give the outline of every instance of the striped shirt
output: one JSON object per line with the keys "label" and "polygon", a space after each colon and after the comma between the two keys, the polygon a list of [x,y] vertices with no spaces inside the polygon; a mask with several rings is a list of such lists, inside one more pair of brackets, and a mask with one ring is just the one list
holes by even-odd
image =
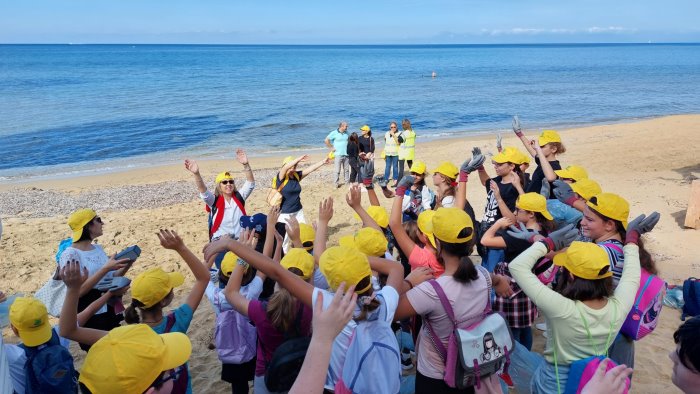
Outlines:
{"label": "striped shirt", "polygon": [[618,284],[622,274],[624,263],[623,243],[620,240],[610,239],[605,241],[597,243],[606,251],[608,256],[613,274],[613,279],[615,288]]}

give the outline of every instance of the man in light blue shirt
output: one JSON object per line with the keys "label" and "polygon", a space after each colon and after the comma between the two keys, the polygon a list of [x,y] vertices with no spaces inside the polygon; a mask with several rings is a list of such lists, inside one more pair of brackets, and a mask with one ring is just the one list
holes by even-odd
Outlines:
{"label": "man in light blue shirt", "polygon": [[344,173],[344,182],[349,183],[349,162],[347,154],[348,135],[347,131],[348,123],[344,121],[339,124],[337,129],[330,132],[325,141],[326,146],[334,152],[335,156],[334,162],[335,174],[335,185],[339,188],[343,185],[340,182],[340,171],[342,166]]}

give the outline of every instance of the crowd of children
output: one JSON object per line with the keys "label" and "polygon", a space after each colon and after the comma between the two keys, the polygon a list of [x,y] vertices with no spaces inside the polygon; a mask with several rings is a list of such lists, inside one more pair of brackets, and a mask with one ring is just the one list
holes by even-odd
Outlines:
{"label": "crowd of children", "polygon": [[[660,220],[657,212],[631,219],[628,201],[615,194],[604,192],[581,166],[562,167],[558,157],[566,151],[558,132],[546,129],[534,141],[524,136],[516,116],[512,126],[528,153],[502,145],[490,161],[496,177],[489,176],[481,150],[474,148],[459,168],[448,161],[431,170],[395,142],[396,122],[385,135],[387,172],[374,180],[374,140],[367,125],[349,139],[358,145],[346,201],[362,222],[362,229],[341,237],[338,245],[328,245],[329,226],[334,214],[334,199],[322,199],[314,226],[307,224],[301,203],[301,180],[331,159],[297,170],[308,157],[286,158],[270,188],[270,211],[250,215],[244,206],[256,183],[245,151],[236,151],[247,177],[242,188],[237,189],[231,172],[217,174],[214,192],[209,191],[194,160],[185,161],[209,214],[209,239],[200,260],[173,230],[161,230],[158,237],[163,248],[177,252],[195,279],[183,303],[172,308],[173,289],[184,284],[184,274],[155,267],[137,275],[129,285],[124,277],[134,260],[107,255],[96,241],[106,222],[91,209],[79,209],[70,216],[71,244],[60,253],[56,278],[66,285],[58,327],[49,326],[47,307],[34,297],[18,297],[9,309],[10,324],[23,344],[0,346],[0,391],[20,393],[192,393],[192,376],[188,361],[193,348],[187,335],[194,313],[205,293],[217,317],[213,345],[221,362],[221,379],[231,384],[232,393],[259,393],[501,393],[513,388],[519,393],[624,393],[631,388],[635,342],[643,336],[622,328],[633,315],[650,331],[655,327],[660,302],[635,315],[641,299],[657,270],[641,239]],[[700,316],[683,323],[674,336],[673,383],[686,393],[697,392],[700,385]],[[478,222],[466,196],[469,175],[476,171],[487,202]],[[541,314],[545,317],[547,342],[542,354],[532,351],[534,321]],[[82,368],[76,372],[67,346],[73,340],[87,352]],[[390,213],[381,206],[374,188],[375,180],[392,203]],[[402,378],[402,371],[415,367],[415,379]],[[402,176],[404,160],[409,162],[410,175]],[[132,301],[125,309],[121,302],[126,293]],[[527,175],[531,156],[537,168]],[[361,204],[364,190],[370,205]],[[387,184],[391,169],[395,184]],[[403,130],[413,130],[406,119]],[[432,171],[432,187],[426,180]]]}

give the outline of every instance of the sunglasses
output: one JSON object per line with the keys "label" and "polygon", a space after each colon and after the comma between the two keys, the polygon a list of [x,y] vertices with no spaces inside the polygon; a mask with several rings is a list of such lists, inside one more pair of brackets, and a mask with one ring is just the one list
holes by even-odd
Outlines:
{"label": "sunglasses", "polygon": [[220,182],[220,183],[224,185],[228,185],[229,184],[234,185],[234,181],[232,180],[224,180]]}

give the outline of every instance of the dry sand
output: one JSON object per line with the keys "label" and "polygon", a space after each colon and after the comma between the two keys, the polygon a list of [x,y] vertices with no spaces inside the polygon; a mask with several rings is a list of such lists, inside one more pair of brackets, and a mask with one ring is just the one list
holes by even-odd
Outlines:
{"label": "dry sand", "polygon": [[[169,165],[109,174],[7,185],[0,185],[0,210],[5,226],[0,248],[0,289],[9,294],[34,292],[47,280],[55,268],[54,256],[58,242],[70,234],[65,220],[72,210],[81,206],[95,207],[106,223],[104,235],[98,239],[108,253],[114,253],[131,244],[138,244],[144,252],[128,276],[132,277],[154,265],[186,273],[190,284],[193,278],[175,253],[161,249],[154,234],[160,228],[172,228],[180,233],[188,246],[201,256],[201,247],[207,242],[206,217],[202,204],[197,197],[191,175],[180,165]],[[682,228],[692,179],[700,178],[700,160],[696,149],[700,146],[700,115],[681,115],[621,124],[603,125],[560,131],[568,151],[559,158],[563,165],[578,164],[586,167],[591,178],[599,182],[604,190],[620,194],[630,201],[632,216],[657,210],[662,214],[661,222],[646,239],[663,277],[671,284],[680,284],[685,277],[700,275],[700,231]],[[666,354],[674,348],[672,333],[680,323],[678,311],[665,307],[659,325],[655,332],[637,344],[633,392],[641,393],[679,392],[671,385],[671,363]],[[195,392],[228,392],[229,388],[220,379],[220,364],[214,351],[206,349],[213,331],[214,315],[205,299],[195,314],[189,333],[193,343],[193,354],[190,363]],[[332,165],[328,165],[304,180],[302,198],[307,219],[316,217],[319,201],[326,196],[334,196],[336,213],[331,223],[330,242],[360,227],[344,200],[345,189],[336,189],[332,183]],[[429,170],[444,159],[459,165],[474,145],[488,154],[496,153],[494,136],[482,136],[426,142],[418,141],[416,157],[427,162]],[[265,212],[264,197],[272,172],[260,170],[277,168],[280,157],[250,158],[259,181],[247,205],[248,212]],[[216,172],[228,169],[236,171],[242,180],[241,166],[233,161],[213,161],[199,162],[205,179],[211,180]],[[468,197],[480,218],[485,201],[485,192],[475,178],[468,183]],[[504,145],[522,146],[512,134],[504,134]],[[176,291],[176,302],[185,295],[187,284]],[[7,343],[16,342],[7,328],[3,333]],[[74,348],[78,366],[82,361],[83,353]],[[383,170],[383,160],[377,160],[377,173]],[[383,205],[389,207],[390,201],[380,196]],[[538,332],[535,346],[541,346],[541,337]],[[321,154],[316,153],[311,160],[321,160]],[[537,132],[527,132],[533,138]]]}

